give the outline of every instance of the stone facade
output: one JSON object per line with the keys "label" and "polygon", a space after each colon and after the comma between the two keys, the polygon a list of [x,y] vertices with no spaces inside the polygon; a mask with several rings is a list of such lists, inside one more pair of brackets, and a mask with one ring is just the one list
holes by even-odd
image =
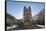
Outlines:
{"label": "stone facade", "polygon": [[11,15],[7,13],[6,16],[6,26],[11,26],[15,25],[15,18]]}
{"label": "stone facade", "polygon": [[30,5],[28,9],[27,9],[25,5],[24,10],[24,15],[23,13],[24,22],[24,27],[29,28],[27,27],[31,27],[32,23],[32,19],[31,10]]}
{"label": "stone facade", "polygon": [[45,25],[45,9],[43,9],[36,15],[38,16],[38,20],[37,23],[41,25]]}

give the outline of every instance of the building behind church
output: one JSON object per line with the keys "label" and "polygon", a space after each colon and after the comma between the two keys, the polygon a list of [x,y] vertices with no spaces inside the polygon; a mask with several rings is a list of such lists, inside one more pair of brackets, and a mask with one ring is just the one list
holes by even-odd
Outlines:
{"label": "building behind church", "polygon": [[16,24],[15,19],[16,18],[11,15],[7,13],[6,16],[6,26],[12,26]]}

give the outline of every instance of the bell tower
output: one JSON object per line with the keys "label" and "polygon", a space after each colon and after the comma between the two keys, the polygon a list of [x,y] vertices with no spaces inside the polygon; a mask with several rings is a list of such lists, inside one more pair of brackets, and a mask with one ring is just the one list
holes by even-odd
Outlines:
{"label": "bell tower", "polygon": [[24,10],[23,18],[24,20],[24,27],[28,28],[31,27],[32,23],[32,20],[31,9],[29,5],[28,10],[25,5]]}

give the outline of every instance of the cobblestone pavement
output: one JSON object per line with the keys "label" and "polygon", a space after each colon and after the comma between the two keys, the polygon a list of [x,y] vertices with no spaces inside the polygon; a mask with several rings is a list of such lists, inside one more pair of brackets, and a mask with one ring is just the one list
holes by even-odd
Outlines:
{"label": "cobblestone pavement", "polygon": [[28,28],[26,28],[22,26],[18,26],[18,27],[15,28],[15,27],[12,29],[9,30],[20,30],[31,29],[41,29],[45,27],[36,26],[32,26]]}

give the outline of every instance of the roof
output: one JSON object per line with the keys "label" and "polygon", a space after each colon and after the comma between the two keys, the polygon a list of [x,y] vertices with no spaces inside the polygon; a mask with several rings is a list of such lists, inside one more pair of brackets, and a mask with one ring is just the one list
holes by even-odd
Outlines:
{"label": "roof", "polygon": [[7,13],[6,12],[6,17],[12,18],[16,18],[11,15]]}

